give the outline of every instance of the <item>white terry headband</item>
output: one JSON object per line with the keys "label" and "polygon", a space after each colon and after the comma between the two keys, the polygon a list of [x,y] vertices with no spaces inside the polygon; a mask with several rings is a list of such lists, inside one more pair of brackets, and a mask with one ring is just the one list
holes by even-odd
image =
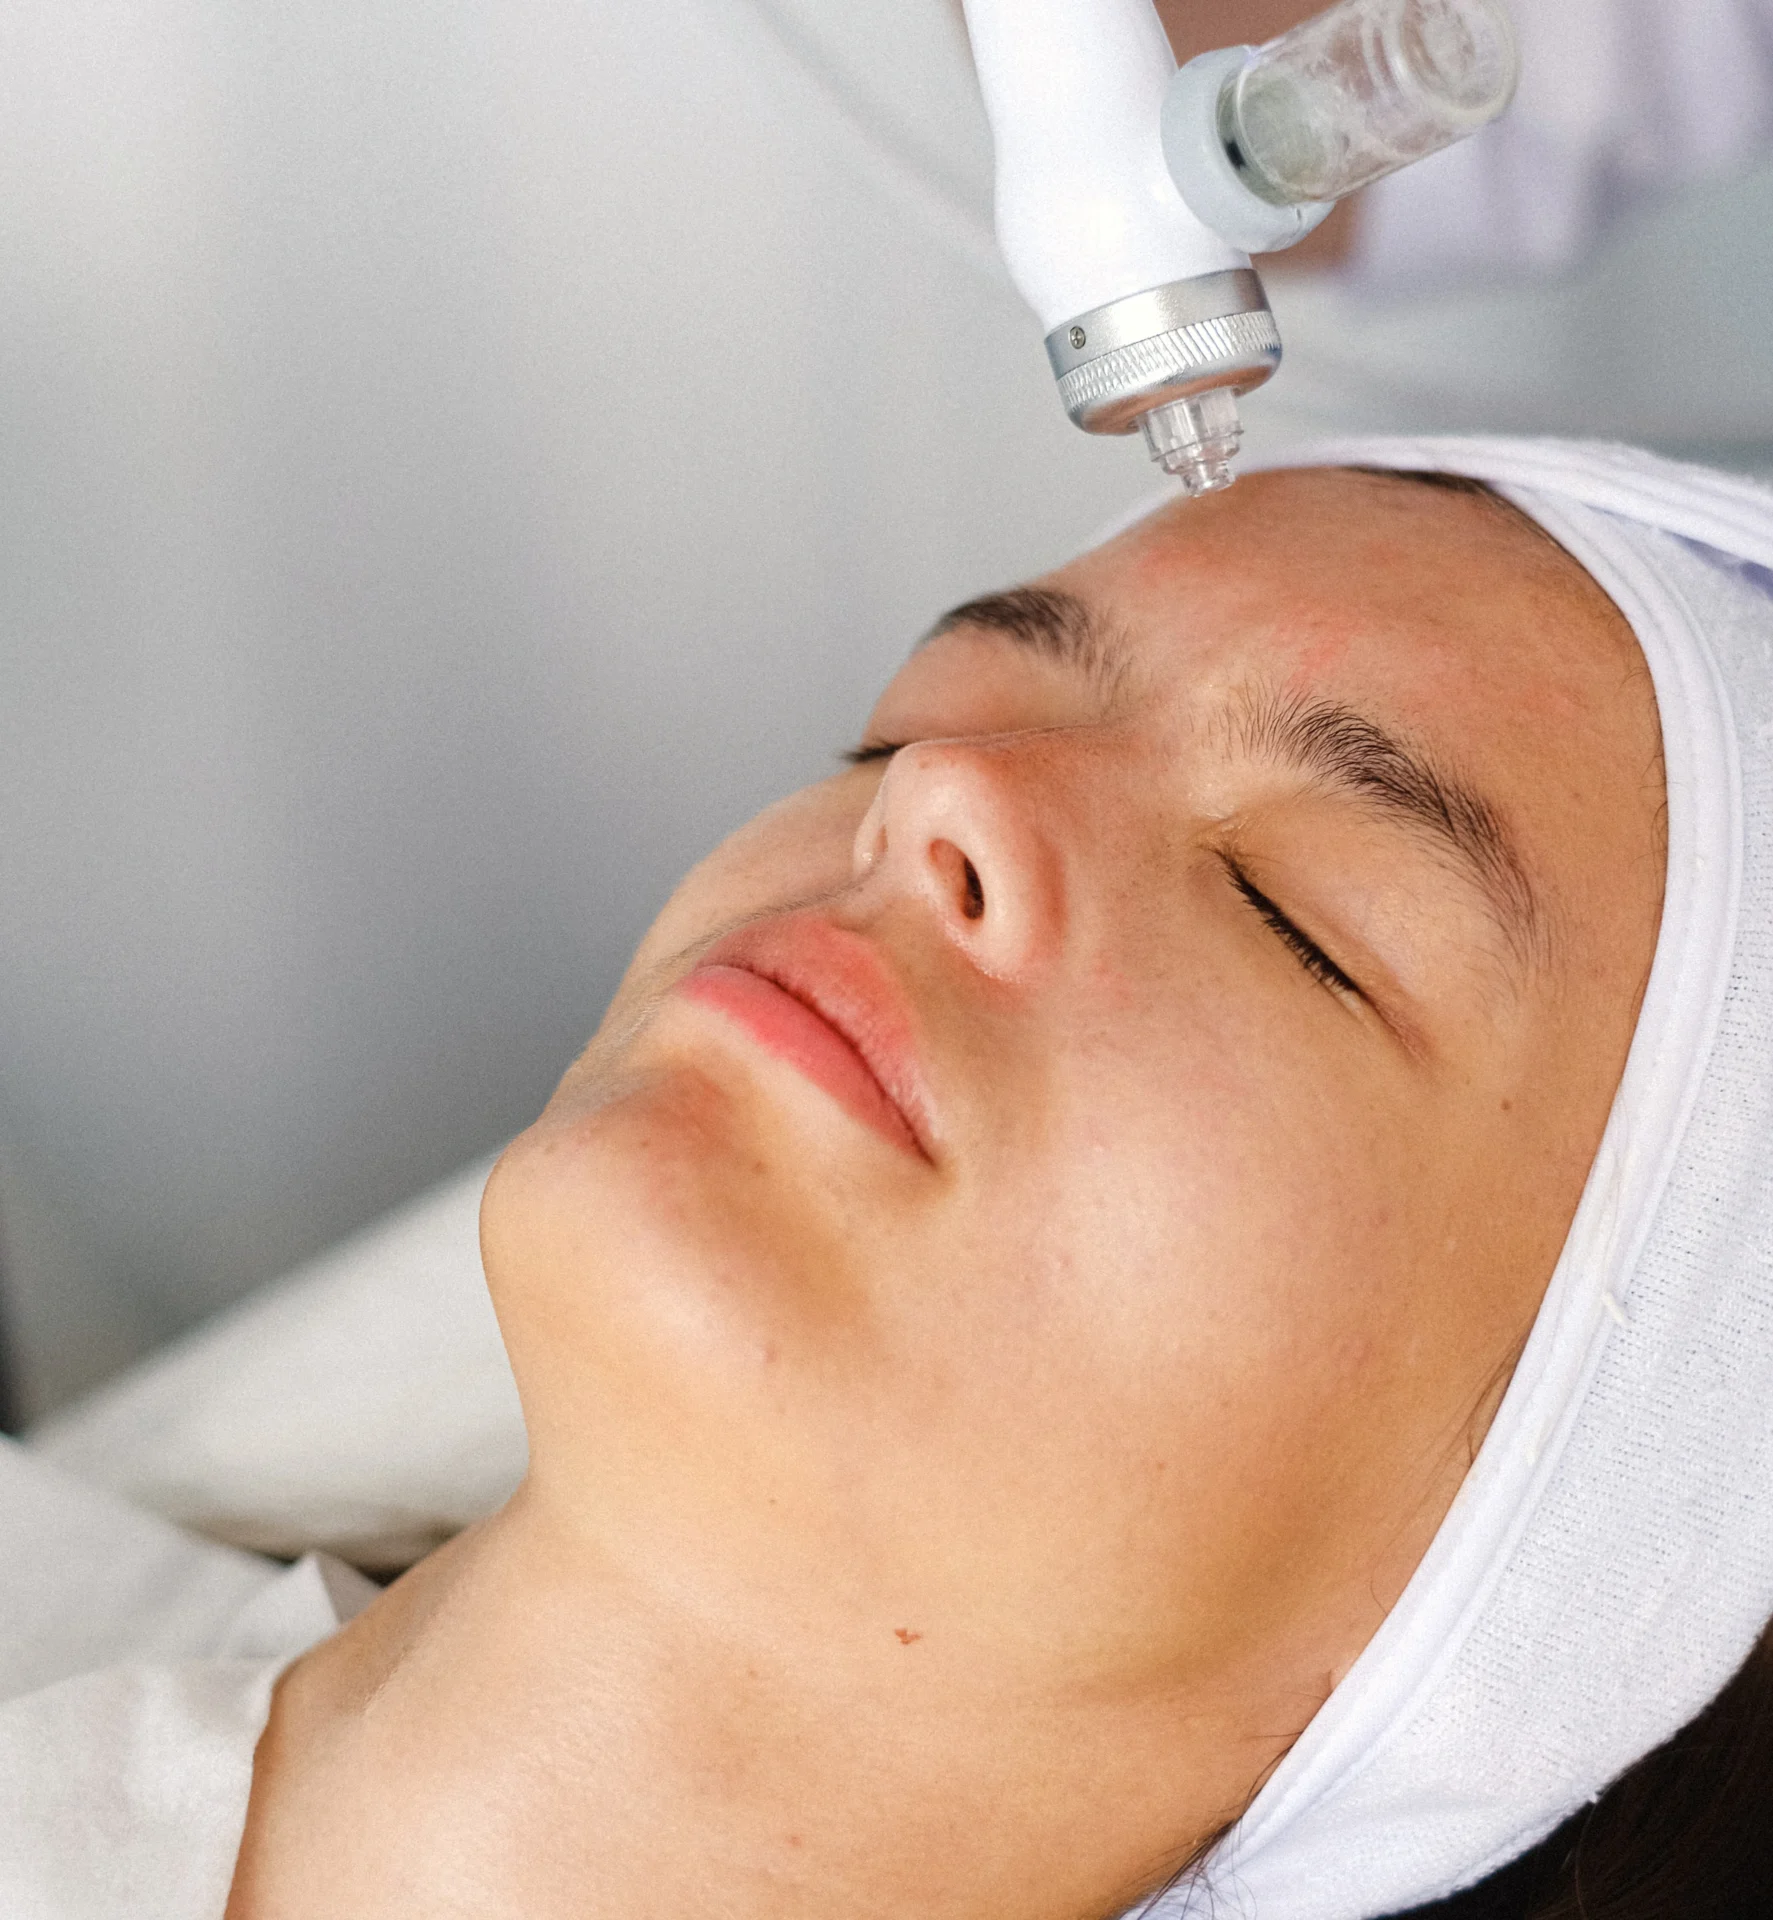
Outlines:
{"label": "white terry headband", "polygon": [[1337,441],[1273,463],[1446,471],[1489,481],[1545,527],[1599,581],[1634,628],[1654,681],[1667,768],[1669,853],[1664,913],[1650,980],[1616,1102],[1565,1246],[1506,1396],[1462,1490],[1400,1601],[1194,1885],[1180,1886],[1140,1911],[1169,1920],[1204,1913],[1270,1920],[1366,1920],[1412,1908],[1477,1882],[1526,1850],[1698,1713],[1730,1679],[1773,1612],[1773,571],[1773,494],[1751,483],[1616,447],[1547,441],[1427,438]]}

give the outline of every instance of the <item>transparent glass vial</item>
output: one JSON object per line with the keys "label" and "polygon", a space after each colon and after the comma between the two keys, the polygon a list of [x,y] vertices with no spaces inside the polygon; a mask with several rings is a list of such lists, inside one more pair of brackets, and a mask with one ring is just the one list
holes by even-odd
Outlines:
{"label": "transparent glass vial", "polygon": [[1499,0],[1346,0],[1258,49],[1225,87],[1219,102],[1219,135],[1234,166],[1251,190],[1276,205],[1328,202],[1454,143],[1501,114],[1512,97],[1520,68],[1512,24]]}

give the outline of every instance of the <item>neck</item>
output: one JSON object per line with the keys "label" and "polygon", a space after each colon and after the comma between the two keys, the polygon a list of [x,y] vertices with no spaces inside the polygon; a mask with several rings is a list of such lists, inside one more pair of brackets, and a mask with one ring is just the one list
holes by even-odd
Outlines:
{"label": "neck", "polygon": [[754,1621],[742,1608],[659,1591],[614,1568],[521,1495],[500,1515],[433,1556],[284,1677],[257,1758],[251,1808],[228,1920],[270,1920],[335,1910],[371,1920],[472,1913],[478,1920],[632,1917],[791,1920],[827,1915],[1063,1920],[1115,1913],[1175,1871],[1239,1804],[1273,1754],[1234,1734],[1231,1719],[1179,1703],[1002,1673],[979,1648],[945,1648],[940,1633],[847,1635],[831,1619]]}

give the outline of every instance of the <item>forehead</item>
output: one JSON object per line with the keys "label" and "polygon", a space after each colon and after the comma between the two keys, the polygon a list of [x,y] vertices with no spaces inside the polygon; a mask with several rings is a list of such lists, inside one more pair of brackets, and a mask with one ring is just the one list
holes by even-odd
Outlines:
{"label": "forehead", "polygon": [[1484,799],[1549,897],[1586,895],[1624,859],[1657,858],[1655,821],[1661,798],[1659,735],[1647,670],[1627,623],[1585,570],[1514,510],[1496,499],[1384,476],[1324,468],[1248,476],[1224,494],[1172,505],[1049,579],[1088,605],[1121,669],[1116,703],[1178,743],[1226,734],[1216,723],[1250,698],[1347,706],[1403,740]]}
{"label": "forehead", "polygon": [[1252,679],[1287,695],[1357,697],[1421,737],[1510,759],[1535,734],[1549,741],[1596,711],[1597,685],[1642,668],[1629,628],[1581,568],[1501,502],[1402,480],[1327,469],[1252,475],[1224,494],[1173,505],[1053,576],[1048,584],[1079,595],[1114,632],[1125,669],[1149,698],[1184,697],[1190,706]]}

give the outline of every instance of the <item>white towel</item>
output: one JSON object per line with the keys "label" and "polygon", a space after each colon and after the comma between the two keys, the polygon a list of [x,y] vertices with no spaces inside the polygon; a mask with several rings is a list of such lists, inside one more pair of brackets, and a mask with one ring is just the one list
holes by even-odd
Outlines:
{"label": "white towel", "polygon": [[35,1429],[28,1440],[34,1456],[197,1532],[250,1550],[292,1558],[316,1548],[379,1572],[397,1569],[503,1503],[522,1476],[528,1454],[520,1407],[482,1274],[476,1221],[491,1162],[480,1162],[207,1324]]}
{"label": "white towel", "polygon": [[1773,712],[1773,494],[1755,484],[1607,445],[1492,439],[1356,440],[1304,450],[1279,465],[1349,464],[1458,472],[1491,481],[1549,530],[1608,590],[1637,633],[1655,683],[1667,760],[1669,851],[1665,910],[1650,982],[1620,1090],[1565,1248],[1506,1398],[1465,1485],[1401,1601],[1215,1857],[1205,1888],[1178,1889],[1150,1911],[1258,1915],[1260,1920],[1362,1920],[1410,1908],[1474,1883],[1518,1856],[1696,1714],[1729,1680],[1773,1612]]}

